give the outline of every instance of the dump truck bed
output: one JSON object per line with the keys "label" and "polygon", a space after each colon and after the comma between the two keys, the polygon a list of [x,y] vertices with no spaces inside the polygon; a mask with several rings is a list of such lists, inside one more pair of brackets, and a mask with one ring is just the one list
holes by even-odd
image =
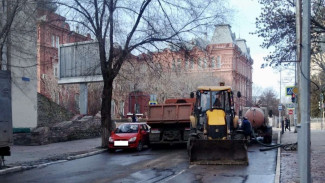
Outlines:
{"label": "dump truck bed", "polygon": [[195,100],[196,99],[169,99],[165,101],[165,104],[153,105],[149,105],[147,124],[152,127],[149,135],[150,143],[153,144],[166,144],[187,143],[190,131],[190,116],[192,112]]}
{"label": "dump truck bed", "polygon": [[190,122],[190,118],[191,112],[193,109],[193,105],[189,103],[186,103],[182,104],[169,104],[153,105],[149,107],[149,110],[147,123],[150,125],[151,124],[164,123],[188,123]]}

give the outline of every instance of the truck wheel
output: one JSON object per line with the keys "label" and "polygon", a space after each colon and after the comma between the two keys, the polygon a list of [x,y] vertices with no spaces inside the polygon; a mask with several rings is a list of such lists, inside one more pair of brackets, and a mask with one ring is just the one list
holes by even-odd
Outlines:
{"label": "truck wheel", "polygon": [[142,151],[143,147],[143,145],[141,141],[140,141],[136,149],[138,152]]}
{"label": "truck wheel", "polygon": [[192,146],[191,141],[195,139],[194,137],[189,137],[187,143],[187,149],[188,155],[190,158],[191,153],[190,155],[191,151]]}

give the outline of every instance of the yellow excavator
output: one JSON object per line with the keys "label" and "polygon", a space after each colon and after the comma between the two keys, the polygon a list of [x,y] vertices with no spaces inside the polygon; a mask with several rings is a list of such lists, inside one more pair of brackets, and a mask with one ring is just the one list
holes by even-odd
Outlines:
{"label": "yellow excavator", "polygon": [[[242,131],[238,129],[238,124],[235,117],[234,102],[233,92],[230,86],[199,86],[196,92],[196,101],[193,113],[190,117],[191,121],[191,131],[187,146],[190,163],[195,164],[232,165],[248,165],[247,147],[245,137]],[[195,93],[191,93],[191,97],[194,97]],[[237,97],[241,96],[240,92],[238,92]]]}

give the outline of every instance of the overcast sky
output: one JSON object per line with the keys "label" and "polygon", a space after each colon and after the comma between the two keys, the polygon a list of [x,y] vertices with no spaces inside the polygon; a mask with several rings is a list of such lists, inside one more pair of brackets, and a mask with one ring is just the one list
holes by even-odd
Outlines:
{"label": "overcast sky", "polygon": [[[255,20],[259,15],[261,11],[261,7],[257,1],[258,0],[230,0],[230,6],[235,10],[233,18],[231,25],[232,27],[232,31],[236,33],[236,37],[246,39],[247,46],[251,49],[251,55],[254,61],[253,70],[253,84],[263,88],[273,88],[275,92],[279,93],[280,89],[280,73],[270,67],[262,69],[260,67],[262,63],[264,63],[263,59],[271,50],[262,49],[259,45],[262,43],[263,39],[258,37],[257,35],[252,35],[248,33],[254,32],[256,28],[255,24]],[[282,72],[282,77],[281,93],[283,97],[284,95],[285,87],[293,84],[294,79],[292,79],[294,75],[291,71],[291,73]]]}

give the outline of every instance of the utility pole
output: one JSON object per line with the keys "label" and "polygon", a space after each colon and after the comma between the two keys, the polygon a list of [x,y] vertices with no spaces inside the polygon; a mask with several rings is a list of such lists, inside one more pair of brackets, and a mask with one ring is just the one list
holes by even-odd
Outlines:
{"label": "utility pole", "polygon": [[[301,43],[302,31],[301,9],[302,7],[301,0],[296,0],[296,42],[297,46],[296,55],[297,61],[295,64],[296,68],[295,75],[295,86],[297,87],[299,80],[300,72],[301,54]],[[299,108],[299,101],[300,95],[299,93],[295,93],[296,97],[294,105],[295,105],[294,116],[294,120],[295,128],[294,133],[297,133],[297,127],[298,121],[300,125],[300,114],[298,114]],[[301,90],[298,86],[298,91]]]}
{"label": "utility pole", "polygon": [[[281,132],[283,135],[284,131],[284,124],[282,122],[282,118],[281,113],[282,109],[281,96],[281,87],[282,83],[281,79],[282,81],[282,77],[281,75],[282,71],[281,64],[280,65],[280,92],[279,90],[280,98],[280,103],[278,107],[279,113],[279,123],[281,127]],[[281,108],[280,106],[281,104]]]}
{"label": "utility pole", "polygon": [[321,116],[322,120],[321,125],[321,130],[323,130],[324,116],[324,101],[323,103],[324,99],[324,96],[322,92],[320,95],[320,102]]}
{"label": "utility pole", "polygon": [[298,150],[300,179],[300,182],[305,183],[311,183],[311,169],[310,164],[311,166],[310,149],[310,52],[311,47],[310,42],[310,22],[311,8],[311,4],[310,0],[303,0],[302,13],[303,11],[302,24],[302,49],[301,56],[302,59],[300,63],[301,66],[299,87],[300,91],[299,108],[299,112],[301,116],[301,132],[300,137],[298,143],[298,147],[301,146]]}

